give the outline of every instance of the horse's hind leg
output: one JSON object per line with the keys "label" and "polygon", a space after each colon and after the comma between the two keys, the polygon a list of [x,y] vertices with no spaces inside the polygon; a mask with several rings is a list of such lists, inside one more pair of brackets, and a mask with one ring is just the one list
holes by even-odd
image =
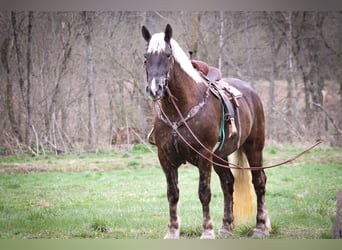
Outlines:
{"label": "horse's hind leg", "polygon": [[[257,210],[256,223],[256,227],[253,232],[253,237],[259,237],[268,236],[271,230],[270,220],[268,212],[265,207],[265,202],[266,182],[267,178],[264,170],[252,170],[252,180],[257,198]],[[244,148],[251,168],[256,167],[262,167],[262,150],[255,147],[247,144]]]}
{"label": "horse's hind leg", "polygon": [[264,170],[255,170],[257,171],[252,171],[252,180],[255,190],[257,198],[257,206],[256,227],[253,231],[253,236],[255,237],[259,237],[268,236],[271,230],[269,214],[265,207],[265,197],[266,176],[264,172]]}
{"label": "horse's hind leg", "polygon": [[255,190],[257,198],[257,214],[256,221],[257,219],[256,227],[253,232],[253,236],[255,237],[259,237],[268,236],[271,230],[270,220],[268,212],[265,207],[265,194],[266,176],[264,172],[264,170],[259,170],[255,171],[252,171],[252,180]]}

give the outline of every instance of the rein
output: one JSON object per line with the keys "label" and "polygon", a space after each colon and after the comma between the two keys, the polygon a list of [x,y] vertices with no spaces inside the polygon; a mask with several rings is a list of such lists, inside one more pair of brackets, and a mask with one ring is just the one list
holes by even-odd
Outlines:
{"label": "rein", "polygon": [[175,124],[169,120],[169,119],[162,109],[160,107],[160,111],[163,115],[167,122],[171,127],[187,146],[191,148],[195,152],[203,158],[207,160],[211,163],[217,166],[230,169],[234,169],[251,170],[251,171],[255,170],[259,170],[268,169],[283,165],[291,162],[295,160],[304,154],[317,146],[322,143],[322,140],[318,141],[312,145],[295,156],[291,158],[278,163],[267,166],[257,167],[250,167],[240,166],[236,164],[231,163],[217,155],[206,147],[198,138],[194,133],[188,124],[187,121],[182,114],[174,99],[175,99],[168,87],[166,87],[167,92],[170,98],[173,105],[181,119],[182,124],[184,124],[190,133],[200,146],[215,157],[226,164],[226,165],[216,162],[203,154],[193,147],[182,135],[178,130],[178,126],[172,126]]}

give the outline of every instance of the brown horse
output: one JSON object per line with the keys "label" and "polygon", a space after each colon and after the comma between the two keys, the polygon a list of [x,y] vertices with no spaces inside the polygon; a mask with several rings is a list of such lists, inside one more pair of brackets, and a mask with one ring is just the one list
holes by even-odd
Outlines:
{"label": "brown horse", "polygon": [[[233,190],[235,197],[234,182],[240,182],[239,176],[243,176],[244,183],[238,183],[243,189],[248,190],[248,181],[252,182],[245,175],[252,176],[252,181],[257,199],[256,227],[253,232],[254,236],[267,236],[271,230],[269,216],[265,206],[265,192],[266,176],[262,168],[261,170],[265,135],[263,106],[260,99],[254,90],[246,83],[237,79],[223,79],[241,92],[243,96],[239,99],[240,115],[239,120],[241,125],[237,135],[225,138],[224,143],[220,149],[216,148],[222,122],[222,103],[216,96],[209,91],[208,82],[195,70],[186,54],[172,37],[172,27],[168,24],[164,32],[151,35],[146,27],[142,26],[142,34],[147,43],[145,54],[145,64],[147,79],[146,93],[157,104],[158,110],[154,125],[155,142],[158,149],[158,157],[167,181],[167,194],[170,218],[166,238],[179,238],[180,232],[180,218],[177,211],[177,205],[179,200],[178,177],[178,169],[181,164],[188,162],[198,167],[199,171],[199,181],[198,194],[203,208],[203,230],[201,238],[215,238],[214,228],[210,213],[211,191],[210,187],[212,164],[219,177],[224,197],[224,206],[223,223],[218,235],[225,236],[230,236],[234,225],[233,204]],[[231,170],[220,165],[225,164],[229,155],[236,151],[237,163],[245,166],[257,167],[257,170],[239,170],[240,174],[234,176]],[[227,135],[229,134],[229,126],[226,121],[224,128]],[[250,198],[242,202],[251,203]],[[189,118],[182,119],[182,116]]]}

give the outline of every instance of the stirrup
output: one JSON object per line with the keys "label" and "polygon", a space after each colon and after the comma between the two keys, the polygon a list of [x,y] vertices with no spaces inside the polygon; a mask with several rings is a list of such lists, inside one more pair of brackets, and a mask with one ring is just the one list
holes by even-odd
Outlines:
{"label": "stirrup", "polygon": [[153,145],[156,145],[154,134],[154,127],[152,127],[151,131],[148,133],[147,138],[148,142]]}
{"label": "stirrup", "polygon": [[229,129],[229,133],[228,137],[230,138],[237,135],[237,129],[235,123],[234,117],[231,117],[230,120]]}

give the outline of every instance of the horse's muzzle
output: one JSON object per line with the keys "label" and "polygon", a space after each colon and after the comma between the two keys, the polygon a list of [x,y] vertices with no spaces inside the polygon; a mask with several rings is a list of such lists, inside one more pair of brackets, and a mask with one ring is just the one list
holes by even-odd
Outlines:
{"label": "horse's muzzle", "polygon": [[146,88],[146,94],[154,101],[156,101],[162,98],[164,93],[164,87],[166,82],[165,79],[161,79],[157,80],[154,78],[153,78]]}

